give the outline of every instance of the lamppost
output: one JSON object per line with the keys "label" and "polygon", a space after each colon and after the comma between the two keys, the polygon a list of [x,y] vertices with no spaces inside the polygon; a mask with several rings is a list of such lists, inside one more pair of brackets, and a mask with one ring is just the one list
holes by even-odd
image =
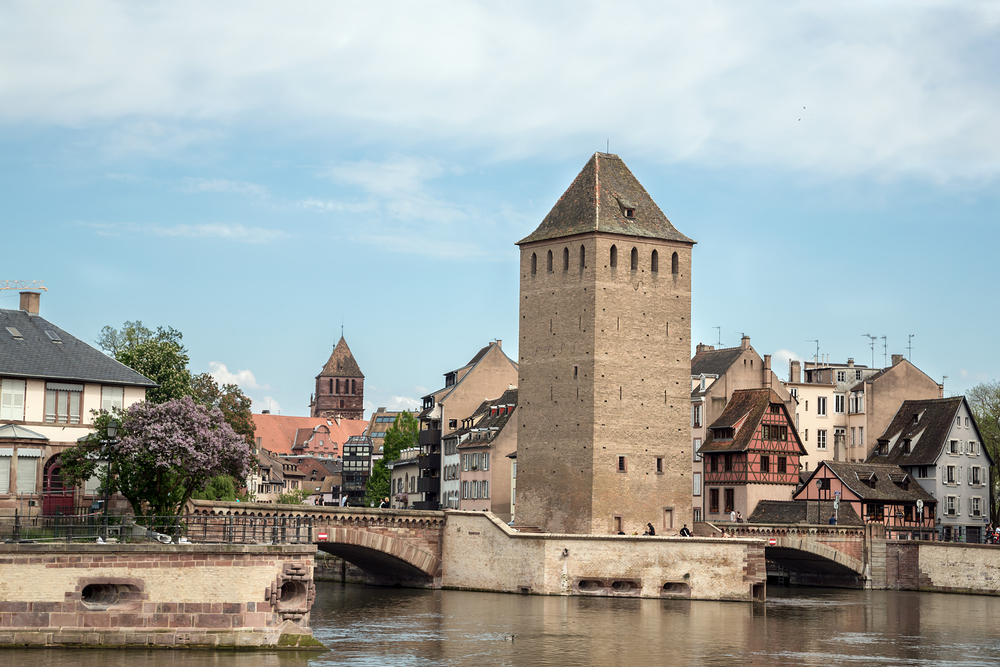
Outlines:
{"label": "lamppost", "polygon": [[104,450],[106,469],[104,508],[104,539],[106,540],[108,536],[108,510],[111,480],[111,464],[110,447],[118,443],[117,434],[119,428],[119,424],[117,420],[111,418],[106,427],[107,438],[102,440],[102,445],[104,445]]}
{"label": "lamppost", "polygon": [[823,480],[819,478],[815,479],[815,483],[817,490],[817,525],[822,523],[821,519],[820,500],[820,491],[823,485]]}

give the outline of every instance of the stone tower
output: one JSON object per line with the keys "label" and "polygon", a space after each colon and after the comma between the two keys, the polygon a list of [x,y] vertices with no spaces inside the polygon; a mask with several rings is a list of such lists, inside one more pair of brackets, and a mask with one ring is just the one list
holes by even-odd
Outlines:
{"label": "stone tower", "polygon": [[316,378],[316,388],[314,398],[310,405],[312,417],[334,417],[352,419],[363,419],[364,377],[343,335],[338,342],[321,372]]}
{"label": "stone tower", "polygon": [[552,532],[605,534],[643,532],[648,521],[660,533],[674,533],[691,517],[690,356],[691,266],[693,241],[677,231],[619,156],[596,152],[535,231],[520,241],[519,415],[516,522]]}

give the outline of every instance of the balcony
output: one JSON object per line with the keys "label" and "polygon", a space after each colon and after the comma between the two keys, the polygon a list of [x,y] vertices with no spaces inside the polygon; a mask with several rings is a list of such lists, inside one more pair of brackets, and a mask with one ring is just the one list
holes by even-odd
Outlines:
{"label": "balcony", "polygon": [[436,470],[440,469],[441,461],[441,453],[435,453],[433,454],[422,454],[417,457],[418,467],[421,469],[429,469]]}
{"label": "balcony", "polygon": [[426,429],[420,431],[418,437],[418,445],[422,447],[434,445],[439,445],[441,438],[441,429]]}
{"label": "balcony", "polygon": [[430,477],[426,478],[417,478],[417,492],[422,493],[438,493],[440,490],[440,478],[436,477]]}

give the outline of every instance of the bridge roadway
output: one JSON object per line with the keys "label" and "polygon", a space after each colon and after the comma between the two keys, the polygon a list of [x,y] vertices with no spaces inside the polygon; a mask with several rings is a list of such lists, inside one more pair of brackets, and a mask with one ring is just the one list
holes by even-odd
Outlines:
{"label": "bridge roadway", "polygon": [[[191,501],[191,513],[238,518],[242,516],[310,517],[312,521],[311,541],[321,550],[344,559],[369,573],[374,583],[399,583],[418,586],[441,587],[443,578],[443,539],[450,511],[387,510],[367,508]],[[884,529],[879,525],[851,526],[721,523],[710,525],[719,537],[744,538],[763,541],[765,559],[785,572],[793,583],[852,587],[885,587],[885,562]],[[605,540],[616,536],[598,536]]]}

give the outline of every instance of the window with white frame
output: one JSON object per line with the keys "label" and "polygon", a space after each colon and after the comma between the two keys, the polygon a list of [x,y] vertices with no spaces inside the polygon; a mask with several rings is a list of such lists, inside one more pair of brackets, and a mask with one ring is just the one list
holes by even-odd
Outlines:
{"label": "window with white frame", "polygon": [[847,374],[846,376],[846,371],[838,371],[836,372],[837,382],[845,382],[846,380]]}
{"label": "window with white frame", "polygon": [[42,451],[41,449],[32,449],[20,448],[16,452],[17,456],[16,473],[17,471],[16,490],[17,493],[34,493],[36,490],[36,479],[38,468],[38,463],[40,459]]}
{"label": "window with white frame", "polygon": [[835,414],[843,414],[845,410],[845,394],[835,394]]}
{"label": "window with white frame", "polygon": [[817,414],[820,416],[827,416],[827,397],[817,397]]}
{"label": "window with white frame", "polygon": [[958,512],[958,500],[957,496],[951,495],[946,496],[945,511],[946,516],[956,516]]}
{"label": "window with white frame", "polygon": [[10,474],[13,451],[12,448],[0,449],[0,493],[5,494],[10,493]]}
{"label": "window with white frame", "polygon": [[0,419],[19,421],[24,421],[25,380],[3,379],[0,383]]}
{"label": "window with white frame", "polygon": [[702,438],[693,438],[693,461],[697,462],[702,460],[702,455],[697,451],[700,449],[702,442]]}
{"label": "window with white frame", "polygon": [[124,390],[122,387],[102,386],[101,391],[102,404],[101,409],[107,412],[111,412],[113,408],[121,409],[123,406],[123,394]]}
{"label": "window with white frame", "polygon": [[489,453],[484,451],[481,455],[481,469],[485,471],[489,469]]}
{"label": "window with white frame", "polygon": [[693,496],[700,496],[702,487],[701,473],[695,472],[693,475]]}
{"label": "window with white frame", "polygon": [[855,373],[855,379],[857,380],[861,380],[863,376],[863,374],[861,370],[856,370]]}
{"label": "window with white frame", "polygon": [[827,450],[827,431],[824,429],[817,429],[816,437],[817,447],[818,450]]}
{"label": "window with white frame", "polygon": [[960,441],[956,439],[949,440],[949,445],[948,450],[949,454],[955,454],[955,455],[959,454],[960,448]]}
{"label": "window with white frame", "polygon": [[487,500],[489,497],[489,483],[486,479],[482,481],[481,492],[482,490],[481,497]]}
{"label": "window with white frame", "polygon": [[789,392],[792,397],[798,398],[798,389],[795,387],[791,387],[793,388],[789,388]]}
{"label": "window with white frame", "polygon": [[972,486],[981,486],[983,477],[982,472],[983,468],[979,466],[970,466],[969,484]]}
{"label": "window with white frame", "polygon": [[971,456],[978,456],[980,452],[979,445],[978,441],[971,441],[971,439],[968,443],[967,453]]}
{"label": "window with white frame", "polygon": [[970,516],[975,517],[982,517],[982,498],[978,496],[972,496],[970,499]]}
{"label": "window with white frame", "polygon": [[953,485],[957,483],[957,467],[953,465],[949,465],[944,467],[944,483],[949,485]]}
{"label": "window with white frame", "polygon": [[701,426],[702,422],[702,405],[696,404],[692,406],[692,426],[696,428]]}

